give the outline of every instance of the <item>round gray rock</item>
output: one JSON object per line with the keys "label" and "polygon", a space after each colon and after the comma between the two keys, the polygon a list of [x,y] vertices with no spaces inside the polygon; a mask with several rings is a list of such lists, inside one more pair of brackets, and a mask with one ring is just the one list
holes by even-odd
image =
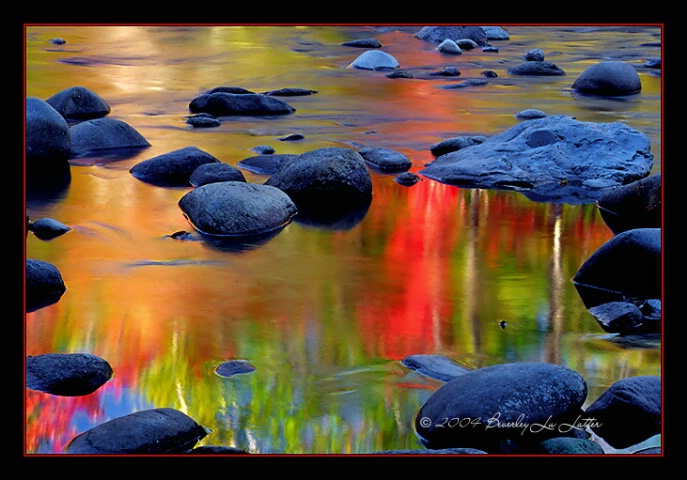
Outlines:
{"label": "round gray rock", "polygon": [[385,52],[377,50],[368,50],[357,57],[350,65],[351,67],[360,69],[375,70],[392,70],[398,68],[400,65],[396,59],[391,55]]}
{"label": "round gray rock", "polygon": [[363,158],[373,169],[385,172],[402,172],[411,168],[412,164],[411,160],[405,155],[399,152],[387,148],[377,147],[376,148],[364,147],[358,151]]}
{"label": "round gray rock", "polygon": [[45,100],[66,119],[75,119],[77,120],[90,119],[102,117],[110,113],[111,108],[107,102],[95,93],[87,88],[80,86],[76,86],[61,91]]}
{"label": "round gray rock", "polygon": [[190,178],[196,169],[202,165],[209,164],[220,164],[219,160],[210,154],[194,146],[189,146],[170,152],[165,153],[149,159],[140,162],[131,168],[130,172],[135,178],[148,183],[164,186],[188,186],[190,183]]}
{"label": "round gray rock", "polygon": [[288,195],[276,187],[233,181],[206,184],[187,193],[180,199],[178,205],[195,230],[207,235],[236,237],[260,235],[275,231],[287,225],[297,212],[297,208]]}
{"label": "round gray rock", "polygon": [[34,356],[26,356],[26,385],[28,389],[64,396],[80,396],[92,393],[112,378],[114,372],[109,363],[105,360],[95,355],[86,353],[50,353]]}
{"label": "round gray rock", "polygon": [[26,97],[26,130],[25,134],[26,148],[26,159],[27,169],[39,168],[68,167],[68,161],[71,141],[69,124],[49,103],[35,97]]}
{"label": "round gray rock", "polygon": [[630,64],[620,61],[606,61],[591,66],[582,72],[573,83],[572,88],[579,93],[590,94],[604,96],[620,96],[634,94],[640,92],[642,87],[640,78],[636,70]]}
{"label": "round gray rock", "polygon": [[149,147],[150,143],[136,130],[125,122],[112,118],[98,118],[85,121],[70,127],[70,137],[71,141],[70,154],[76,156],[80,156],[107,151],[121,149],[137,149]]}
{"label": "round gray rock", "polygon": [[240,181],[245,182],[246,180],[241,170],[231,165],[221,162],[211,162],[200,165],[194,170],[189,179],[189,183],[194,187],[198,187],[206,184],[225,181]]}

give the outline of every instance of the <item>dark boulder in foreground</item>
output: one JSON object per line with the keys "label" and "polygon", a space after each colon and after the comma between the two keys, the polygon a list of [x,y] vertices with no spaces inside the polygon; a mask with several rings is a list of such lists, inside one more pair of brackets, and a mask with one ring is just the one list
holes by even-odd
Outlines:
{"label": "dark boulder in foreground", "polygon": [[42,218],[34,222],[27,221],[27,229],[33,233],[38,238],[42,240],[50,240],[66,233],[72,229],[70,227],[56,220],[49,218]]}
{"label": "dark boulder in foreground", "polygon": [[592,427],[593,432],[603,438],[608,444],[617,449],[627,448],[653,436],[661,433],[662,420],[661,415],[662,402],[661,391],[661,378],[657,376],[638,376],[622,379],[614,383],[595,400],[585,411],[585,417],[594,417],[597,421]]}
{"label": "dark boulder in foreground", "polygon": [[26,97],[26,129],[25,133],[26,149],[26,161],[27,173],[39,172],[43,170],[49,171],[69,169],[68,161],[71,142],[69,124],[53,107],[43,100],[33,97]]}
{"label": "dark boulder in foreground", "polygon": [[518,190],[532,200],[565,203],[592,203],[605,194],[609,188],[629,183],[648,176],[653,165],[653,155],[650,151],[650,139],[643,134],[620,122],[606,123],[581,122],[566,116],[548,116],[541,118],[520,122],[505,132],[491,137],[478,144],[439,156],[418,173],[431,179],[465,188],[486,188]]}
{"label": "dark boulder in foreground", "polygon": [[621,96],[634,94],[640,92],[642,87],[640,78],[637,72],[633,66],[625,62],[619,61],[605,61],[591,66],[582,72],[573,83],[572,87],[576,92],[590,95],[609,96]]}
{"label": "dark boulder in foreground", "polygon": [[451,380],[438,389],[421,408],[415,418],[416,431],[425,446],[432,449],[459,447],[480,449],[490,453],[525,453],[535,451],[542,441],[555,437],[568,436],[580,438],[584,432],[574,425],[582,412],[582,407],[587,395],[586,381],[574,370],[553,364],[533,362],[522,362],[496,365],[482,368],[461,375]]}
{"label": "dark boulder in foreground", "polygon": [[566,75],[565,71],[560,68],[556,65],[550,62],[544,61],[528,61],[508,69],[508,73],[512,75],[523,76],[562,76]]}
{"label": "dark boulder in foreground", "polygon": [[61,91],[45,100],[67,120],[83,120],[103,117],[110,113],[111,109],[107,102],[91,90],[81,86],[76,86]]}
{"label": "dark boulder in foreground", "polygon": [[184,215],[195,229],[206,235],[239,237],[263,235],[281,229],[289,223],[297,212],[296,206],[284,192],[275,187],[234,181],[212,183],[199,187],[185,194],[178,203]]}
{"label": "dark boulder in foreground", "polygon": [[26,284],[25,288],[26,304],[27,311],[31,312],[43,307],[57,302],[66,291],[66,287],[64,283],[60,272],[54,264],[41,260],[26,258]]}
{"label": "dark boulder in foreground", "polygon": [[114,150],[128,150],[146,148],[151,145],[138,131],[128,124],[120,120],[112,118],[98,118],[85,121],[70,127],[70,137],[71,141],[70,154],[77,157],[101,153]]}
{"label": "dark boulder in foreground", "polygon": [[449,39],[455,41],[463,39],[469,39],[473,41],[479,46],[483,46],[487,44],[487,36],[485,30],[479,26],[424,26],[414,35],[420,39],[440,43],[445,39]]}
{"label": "dark boulder in foreground", "polygon": [[189,186],[190,182],[190,178],[193,173],[199,166],[210,163],[220,164],[219,160],[210,154],[194,146],[189,146],[148,159],[138,163],[131,168],[130,173],[136,178],[144,182],[160,186]]}
{"label": "dark boulder in foreground", "polygon": [[241,170],[231,165],[221,162],[209,162],[198,166],[193,172],[189,179],[189,183],[194,187],[198,187],[210,183],[225,181],[240,181],[245,182],[246,180]]}
{"label": "dark boulder in foreground", "polygon": [[539,453],[563,455],[580,454],[594,455],[605,454],[605,452],[599,444],[591,440],[582,438],[561,437],[557,437],[546,440],[539,445],[538,449]]}
{"label": "dark boulder in foreground", "polygon": [[325,147],[300,154],[297,158],[285,163],[264,183],[286,192],[297,206],[300,215],[320,217],[337,217],[341,214],[369,206],[372,196],[372,181],[365,162],[359,153],[349,148]]}
{"label": "dark boulder in foreground", "polygon": [[440,355],[422,354],[418,354],[405,357],[401,362],[406,367],[419,373],[438,380],[446,382],[471,371],[470,369],[462,366],[450,359]]}
{"label": "dark boulder in foreground", "polygon": [[216,367],[214,371],[218,375],[222,377],[230,377],[239,374],[251,373],[257,369],[253,365],[246,361],[240,360],[230,360],[222,363]]}
{"label": "dark boulder in foreground", "polygon": [[662,191],[661,173],[659,173],[611,190],[599,199],[597,203],[604,221],[615,235],[631,229],[640,228],[660,228],[662,224],[662,211],[661,207]]}
{"label": "dark boulder in foreground", "polygon": [[199,113],[204,112],[216,116],[250,115],[251,116],[280,115],[293,113],[296,109],[282,100],[273,96],[249,93],[241,94],[219,91],[219,92],[208,94],[204,94],[192,100],[189,105],[190,112],[195,113]]}
{"label": "dark boulder in foreground", "polygon": [[243,159],[237,163],[237,167],[242,168],[250,172],[260,175],[271,175],[278,171],[282,164],[297,157],[297,154],[264,154]]}
{"label": "dark boulder in foreground", "polygon": [[159,408],[139,411],[110,420],[80,434],[70,441],[66,448],[66,454],[167,454],[186,453],[190,451],[198,441],[207,436],[208,431],[202,426],[182,412],[169,408]]}
{"label": "dark boulder in foreground", "polygon": [[597,249],[583,264],[573,278],[573,282],[587,308],[593,307],[607,302],[625,300],[629,298],[637,300],[662,298],[661,230],[659,227],[628,230],[614,237]]}
{"label": "dark boulder in foreground", "polygon": [[87,395],[94,392],[113,377],[113,369],[107,361],[95,355],[86,353],[51,353],[34,356],[26,356],[26,388],[60,396],[78,396]]}
{"label": "dark boulder in foreground", "polygon": [[378,148],[364,147],[359,150],[359,153],[372,169],[385,173],[394,172],[402,172],[411,168],[412,163],[407,156],[399,152],[386,148]]}

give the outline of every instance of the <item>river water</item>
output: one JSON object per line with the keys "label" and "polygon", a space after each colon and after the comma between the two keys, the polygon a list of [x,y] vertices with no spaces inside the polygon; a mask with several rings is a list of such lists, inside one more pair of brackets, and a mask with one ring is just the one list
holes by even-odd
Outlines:
{"label": "river water", "polygon": [[[618,379],[639,375],[661,375],[661,342],[629,344],[603,332],[582,302],[570,280],[584,261],[612,235],[594,205],[537,203],[516,192],[454,188],[426,179],[409,188],[398,185],[391,176],[372,172],[373,200],[364,218],[346,225],[322,226],[293,222],[264,244],[231,252],[203,242],[172,240],[170,233],[191,229],[176,203],[190,188],[162,188],[140,182],[128,172],[135,163],[191,144],[232,165],[256,153],[251,148],[268,144],[278,153],[299,153],[322,147],[388,147],[410,157],[414,172],[433,159],[428,147],[444,139],[461,135],[496,135],[516,124],[515,113],[530,108],[596,122],[624,122],[651,138],[655,174],[661,171],[661,76],[644,66],[648,58],[661,57],[661,26],[506,26],[511,39],[491,42],[500,52],[467,51],[459,56],[443,55],[413,35],[422,26],[145,26],[27,25],[26,30],[26,95],[43,99],[72,86],[85,86],[110,103],[110,117],[126,121],[152,144],[128,158],[106,157],[71,159],[71,182],[55,192],[26,190],[26,213],[34,220],[48,216],[72,227],[70,232],[49,242],[27,235],[26,256],[55,264],[68,289],[57,303],[25,315],[25,354],[90,352],[109,361],[115,377],[90,396],[64,397],[26,390],[26,454],[60,454],[73,436],[111,419],[148,408],[177,408],[212,431],[200,444],[233,446],[264,454],[355,454],[394,449],[423,448],[413,430],[413,416],[441,383],[406,369],[400,361],[411,354],[440,354],[470,368],[517,361],[545,361],[577,370],[588,382],[588,405]],[[294,86],[318,91],[315,95],[285,98],[297,111],[287,116],[226,118],[218,128],[191,129],[185,122],[189,102],[204,91],[220,85],[240,86],[258,92]],[[573,96],[569,86],[584,69],[601,60],[623,60],[636,66],[642,82],[642,93],[622,100]],[[363,50],[339,45],[344,41],[374,36],[413,78],[386,78],[386,73],[348,68]],[[505,72],[534,47],[567,73],[561,77],[514,77]],[[462,79],[479,77],[486,68],[500,74],[486,86],[448,90],[439,87],[458,80],[428,75],[447,66],[458,66]],[[225,379],[213,371],[218,364],[231,359],[248,360],[257,370]],[[278,140],[293,132],[305,135],[299,142]],[[268,178],[243,171],[249,182],[263,182]],[[50,42],[53,37],[67,40],[62,46]]]}

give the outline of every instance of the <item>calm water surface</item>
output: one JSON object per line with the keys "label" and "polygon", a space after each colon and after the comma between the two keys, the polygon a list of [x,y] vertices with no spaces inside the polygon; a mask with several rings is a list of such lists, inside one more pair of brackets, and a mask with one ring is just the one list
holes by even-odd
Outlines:
{"label": "calm water surface", "polygon": [[[43,99],[77,84],[93,90],[111,105],[111,116],[129,123],[152,144],[130,158],[72,158],[70,183],[48,193],[27,189],[26,211],[33,220],[48,216],[69,225],[73,231],[47,242],[28,234],[25,254],[57,265],[68,289],[58,303],[25,315],[26,354],[89,352],[107,359],[116,376],[92,395],[71,398],[26,391],[26,453],[61,454],[70,438],[103,422],[142,409],[168,407],[180,410],[213,431],[199,444],[237,446],[253,453],[300,454],[360,453],[422,447],[413,430],[413,415],[441,384],[404,368],[399,361],[411,354],[441,354],[471,368],[516,361],[546,361],[574,368],[588,381],[588,405],[615,381],[633,375],[661,375],[661,345],[628,346],[603,332],[585,308],[570,279],[585,260],[612,235],[593,205],[535,203],[516,192],[462,189],[425,180],[408,189],[393,182],[393,176],[371,172],[374,198],[364,218],[346,225],[316,226],[293,222],[268,242],[234,252],[202,242],[173,240],[166,235],[191,228],[176,203],[190,189],[154,187],[134,179],[128,171],[137,162],[193,144],[230,165],[255,154],[250,148],[269,144],[279,153],[298,153],[327,146],[392,148],[408,155],[416,172],[433,159],[428,147],[444,139],[460,135],[496,135],[519,122],[513,115],[527,107],[595,122],[623,121],[651,138],[655,173],[661,171],[661,77],[643,66],[647,58],[660,57],[661,27],[507,27],[511,40],[492,42],[501,52],[469,51],[460,56],[445,56],[412,35],[421,27],[287,26],[27,26],[26,30],[26,95]],[[189,102],[205,90],[222,85],[240,86],[259,92],[291,86],[318,90],[313,96],[285,98],[297,112],[273,118],[239,117],[224,120],[219,128],[191,129],[185,123]],[[573,97],[569,86],[584,69],[601,60],[624,60],[638,67],[643,88],[641,94],[622,100]],[[342,42],[376,36],[414,79],[388,79],[384,73],[346,68],[363,50],[340,46]],[[505,73],[535,47],[566,72],[564,77],[516,78]],[[487,86],[450,91],[438,87],[458,80],[428,75],[453,64],[463,73],[459,79],[478,78],[487,67],[500,75]],[[215,366],[228,359],[246,359],[257,371],[225,379],[214,373]],[[305,140],[285,143],[277,139],[292,133],[303,133]],[[262,183],[268,178],[244,172],[248,181]],[[51,45],[50,38],[65,38],[65,45]]]}

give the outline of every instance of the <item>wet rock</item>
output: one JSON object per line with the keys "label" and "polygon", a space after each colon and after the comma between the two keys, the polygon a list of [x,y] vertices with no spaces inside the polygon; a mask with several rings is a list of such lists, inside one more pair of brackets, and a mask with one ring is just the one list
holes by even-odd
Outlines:
{"label": "wet rock", "polygon": [[286,192],[297,206],[300,214],[308,216],[325,218],[329,216],[336,218],[343,214],[369,205],[372,197],[372,182],[364,160],[359,153],[349,148],[325,147],[300,154],[296,159],[286,162],[264,183]]}
{"label": "wet rock", "polygon": [[458,47],[462,50],[470,50],[478,48],[479,45],[473,40],[468,38],[463,38],[459,39],[456,39],[455,42]]}
{"label": "wet rock", "polygon": [[620,61],[605,61],[591,66],[582,72],[573,83],[572,87],[576,92],[586,94],[604,96],[623,96],[637,93],[641,91],[641,80],[636,70],[630,64]]}
{"label": "wet rock", "polygon": [[140,149],[149,147],[150,143],[136,130],[128,124],[120,120],[111,118],[98,118],[85,121],[70,127],[71,148],[69,153],[73,156],[81,156],[119,149]]}
{"label": "wet rock", "polygon": [[231,165],[221,162],[208,162],[210,163],[201,164],[194,170],[189,179],[190,186],[198,187],[206,184],[225,181],[240,181],[245,182],[246,180],[241,170]]}
{"label": "wet rock", "polygon": [[525,60],[530,61],[544,61],[545,56],[543,51],[538,48],[537,48],[527,51],[524,56]]}
{"label": "wet rock", "polygon": [[462,50],[454,40],[448,39],[444,39],[436,48],[436,50],[444,54],[458,55],[462,54]]}
{"label": "wet rock", "polygon": [[454,41],[467,38],[473,41],[479,46],[483,46],[487,44],[487,36],[484,29],[478,26],[424,26],[415,35],[418,39],[440,43],[446,39],[449,39]]}
{"label": "wet rock", "polygon": [[221,163],[217,158],[195,146],[189,146],[170,152],[165,153],[140,162],[133,166],[130,170],[131,175],[144,182],[159,186],[189,186],[191,176],[198,167],[204,164],[213,163]]}
{"label": "wet rock", "polygon": [[82,86],[76,86],[61,91],[45,100],[50,105],[67,120],[73,119],[80,120],[98,118],[105,116],[111,112],[111,107],[99,96],[94,92]]}
{"label": "wet rock", "polygon": [[481,72],[481,75],[487,78],[497,78],[498,76],[498,75],[495,71],[491,70],[485,70]]}
{"label": "wet rock", "polygon": [[457,455],[461,454],[466,455],[487,454],[487,452],[472,448],[449,448],[445,449],[430,450],[424,449],[403,449],[372,452],[372,454],[384,454],[417,455],[430,454],[428,455],[449,454],[453,454]]}
{"label": "wet rock", "polygon": [[638,305],[628,301],[607,302],[588,309],[589,311],[596,319],[603,330],[610,333],[618,333],[622,335],[634,335],[648,333],[657,333],[661,331],[661,327],[660,306],[657,315],[652,307],[648,307],[649,315],[645,315]]}
{"label": "wet rock", "polygon": [[289,223],[297,211],[296,206],[286,194],[277,188],[265,185],[250,184],[245,182],[230,181],[206,184],[187,193],[180,199],[178,205],[192,226],[201,233],[213,236],[222,236],[241,237],[267,234],[279,230]]}
{"label": "wet rock", "polygon": [[268,145],[258,145],[260,146],[253,147],[252,150],[261,155],[265,155],[274,154],[275,152],[274,148]]}
{"label": "wet rock", "polygon": [[169,408],[159,408],[139,411],[110,420],[80,434],[70,441],[65,450],[68,454],[165,454],[185,453],[191,450],[198,441],[207,436],[208,430],[180,411]]}
{"label": "wet rock", "polygon": [[623,186],[613,189],[600,198],[597,203],[601,216],[612,232],[616,235],[625,231],[637,228],[660,228],[662,224],[662,210],[661,206],[662,192],[661,172]]}
{"label": "wet rock", "polygon": [[[505,132],[491,137],[480,144],[442,155],[419,172],[434,180],[467,188],[482,188],[511,189],[523,192],[532,200],[574,203],[592,203],[604,194],[609,185],[619,186],[648,176],[653,165],[653,155],[650,151],[650,141],[645,135],[621,122],[607,123],[581,122],[566,116],[549,116],[542,118],[521,122]],[[603,188],[593,182],[602,180]]]}
{"label": "wet rock", "polygon": [[430,75],[435,76],[447,76],[452,77],[461,75],[461,73],[458,68],[457,68],[453,66],[447,66],[449,67],[444,67],[441,71],[435,72],[430,73]]}
{"label": "wet rock", "polygon": [[275,115],[283,115],[295,112],[295,108],[279,98],[272,96],[248,93],[228,93],[220,91],[215,93],[205,94],[195,98],[189,103],[189,110],[193,113],[208,113],[214,116],[223,116],[246,115],[254,116]]}
{"label": "wet rock", "polygon": [[212,115],[204,113],[191,116],[186,119],[185,123],[195,128],[209,128],[218,127],[221,125],[221,121]]}
{"label": "wet rock", "polygon": [[229,455],[240,454],[250,454],[246,450],[234,447],[221,446],[207,445],[194,448],[187,453],[192,454],[200,454],[204,455],[213,454]]}
{"label": "wet rock", "polygon": [[416,354],[404,358],[401,363],[408,368],[431,378],[447,382],[459,376],[472,371],[448,358],[440,355],[422,354]]}
{"label": "wet rock", "polygon": [[251,373],[257,369],[247,361],[239,360],[231,360],[222,363],[215,368],[215,373],[220,376],[226,378],[239,374]]}
{"label": "wet rock", "polygon": [[485,86],[489,83],[485,80],[479,79],[468,79],[458,83],[454,84],[450,84],[441,86],[442,89],[458,89],[477,86]]}
{"label": "wet rock", "polygon": [[34,222],[27,222],[27,229],[33,233],[38,238],[42,240],[49,240],[60,236],[71,230],[70,227],[56,220],[49,218],[42,218]]}
{"label": "wet rock", "polygon": [[48,175],[55,170],[69,169],[68,161],[71,142],[69,125],[64,118],[48,103],[35,97],[26,97],[26,129],[25,133],[26,149],[26,162],[27,174],[38,173],[46,170]]}
{"label": "wet rock", "polygon": [[307,96],[319,93],[315,90],[302,88],[284,88],[280,89],[266,91],[261,93],[262,95],[275,96],[285,96],[289,97],[298,96]]}
{"label": "wet rock", "polygon": [[444,140],[430,146],[430,152],[436,157],[465,148],[483,143],[488,139],[484,136],[459,136]]}
{"label": "wet rock", "polygon": [[66,288],[60,272],[56,266],[48,262],[41,260],[26,258],[26,283],[25,288],[26,304],[26,308],[28,312],[34,311],[57,302],[65,292]]}
{"label": "wet rock", "polygon": [[483,26],[482,28],[488,40],[509,40],[510,38],[509,34],[503,27],[497,26]]}
{"label": "wet rock", "polygon": [[95,355],[86,353],[50,353],[34,356],[26,356],[26,387],[29,389],[60,396],[78,396],[87,395],[94,392],[112,378],[114,373],[110,364],[105,360]]}
{"label": "wet rock", "polygon": [[385,76],[388,78],[406,78],[411,79],[415,77],[410,72],[404,71],[398,71],[398,70],[390,73]]}
{"label": "wet rock", "polygon": [[51,38],[49,41],[49,43],[56,45],[63,45],[67,43],[66,40],[65,40],[61,38]]}
{"label": "wet rock", "polygon": [[301,134],[296,133],[294,134],[290,134],[284,137],[279,138],[278,140],[283,141],[296,141],[303,140],[305,137]]}
{"label": "wet rock", "polygon": [[381,42],[375,38],[363,38],[361,39],[357,39],[341,43],[342,46],[346,46],[360,48],[381,48],[382,46]]}
{"label": "wet rock", "polygon": [[363,147],[358,152],[372,169],[387,173],[392,172],[400,172],[405,171],[411,168],[412,163],[406,155],[388,148],[381,148]]}
{"label": "wet rock", "polygon": [[523,362],[488,366],[456,377],[439,388],[422,406],[415,418],[415,428],[424,445],[433,449],[457,447],[476,448],[491,453],[510,452],[533,452],[542,441],[553,437],[568,436],[578,437],[579,429],[570,426],[580,416],[587,393],[586,381],[576,372],[568,368],[552,364],[533,362]]}
{"label": "wet rock", "polygon": [[604,303],[628,299],[653,299],[661,297],[662,272],[661,261],[661,228],[644,228],[626,231],[609,240],[594,252],[583,264],[573,278],[573,282],[585,305],[590,308]]}
{"label": "wet rock", "polygon": [[512,75],[525,76],[563,76],[567,74],[564,71],[554,64],[550,62],[542,61],[527,61],[523,63],[508,69],[508,73]]}
{"label": "wet rock", "polygon": [[353,68],[371,70],[391,70],[399,68],[400,64],[398,62],[393,56],[385,52],[377,50],[368,50],[356,58],[349,66]]}
{"label": "wet rock", "polygon": [[528,120],[546,117],[546,113],[540,110],[534,109],[527,109],[516,113],[515,117],[521,120]]}
{"label": "wet rock", "polygon": [[250,90],[243,87],[235,86],[219,86],[211,89],[205,92],[205,94],[223,93],[238,94],[256,94],[256,92]]}
{"label": "wet rock", "polygon": [[585,417],[594,417],[597,421],[591,429],[614,448],[627,448],[661,432],[661,409],[662,405],[661,394],[661,379],[657,376],[637,376],[619,380],[613,384],[596,399],[585,411]]}
{"label": "wet rock", "polygon": [[482,48],[482,51],[486,53],[497,53],[501,50],[500,49],[499,47],[491,46],[486,46]]}
{"label": "wet rock", "polygon": [[267,154],[263,155],[259,155],[243,159],[237,163],[237,167],[259,175],[271,175],[280,169],[283,163],[294,159],[298,157],[298,154]]}
{"label": "wet rock", "polygon": [[423,180],[417,174],[410,172],[404,172],[399,174],[394,177],[394,181],[399,184],[403,186],[409,187],[415,185],[418,181]]}
{"label": "wet rock", "polygon": [[589,439],[562,437],[556,437],[543,442],[538,446],[539,453],[563,455],[578,454],[596,455],[605,453],[601,445]]}
{"label": "wet rock", "polygon": [[652,58],[647,58],[645,61],[645,66],[648,68],[653,68],[660,69],[662,65],[662,59],[659,57],[650,57]]}

